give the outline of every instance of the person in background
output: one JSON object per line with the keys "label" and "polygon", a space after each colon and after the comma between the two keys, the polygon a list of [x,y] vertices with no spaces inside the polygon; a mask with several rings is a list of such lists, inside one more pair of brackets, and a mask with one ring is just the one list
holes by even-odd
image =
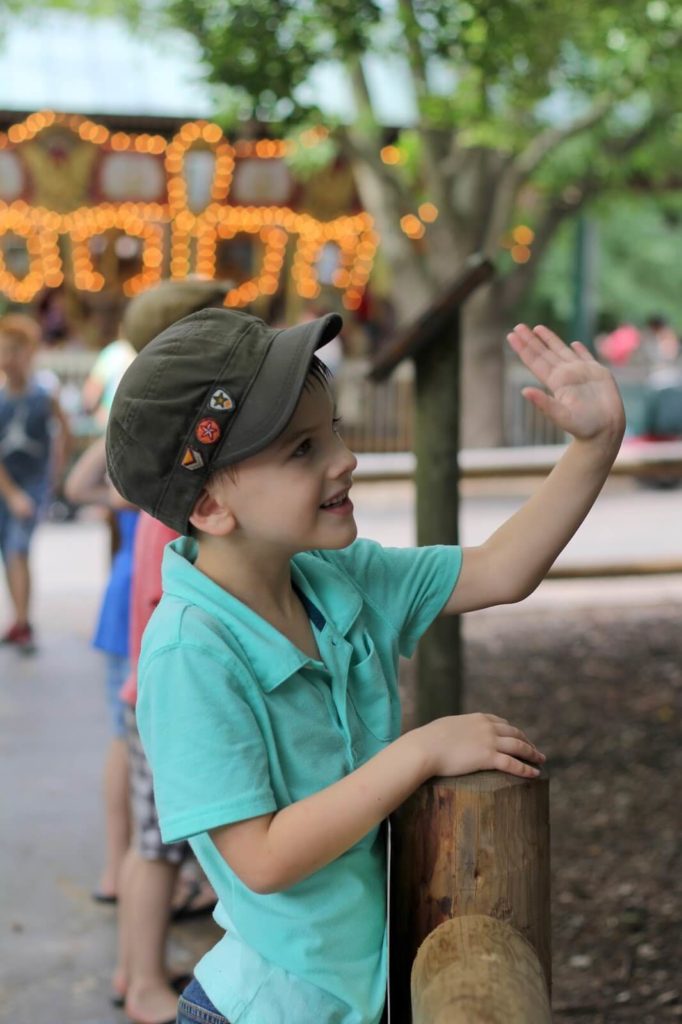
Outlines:
{"label": "person in background", "polygon": [[668,369],[677,363],[680,355],[680,340],[675,330],[669,323],[666,318],[657,313],[648,317],[642,330],[642,345],[645,351],[650,369],[654,372],[661,369]]}
{"label": "person in background", "polygon": [[81,398],[84,411],[92,416],[98,428],[103,431],[106,427],[109,411],[118,382],[127,368],[135,357],[135,349],[126,337],[122,336],[107,344],[99,353],[83,385]]}
{"label": "person in background", "polygon": [[125,738],[124,707],[120,692],[129,670],[130,597],[134,540],[138,517],[137,509],[123,501],[107,480],[104,439],[99,438],[89,446],[72,468],[66,480],[64,491],[66,499],[75,505],[96,505],[107,510],[114,516],[117,545],[112,558],[109,577],[101,605],[92,645],[102,651],[105,661],[106,694],[111,726],[111,739],[106,752],[104,771],[105,859],[101,877],[92,897],[98,902],[113,903],[117,901],[121,866],[130,842],[130,820],[128,790],[128,762]]}
{"label": "person in background", "polygon": [[33,319],[21,314],[10,314],[0,320],[0,547],[14,614],[14,621],[0,639],[1,643],[14,645],[23,655],[35,651],[34,631],[30,619],[31,581],[29,554],[34,530],[46,508],[50,494],[63,473],[71,443],[69,424],[56,396],[47,390],[34,377],[34,358],[40,343],[40,329]]}
{"label": "person in background", "polygon": [[[118,916],[118,960],[112,979],[112,1002],[123,1006],[133,1024],[165,1024],[174,1022],[179,989],[187,982],[186,976],[170,970],[167,963],[167,941],[170,922],[213,910],[217,897],[191,855],[189,843],[165,844],[161,837],[149,765],[141,745],[136,723],[137,665],[144,629],[161,596],[161,561],[166,544],[178,535],[160,522],[146,515],[141,515],[134,548],[130,633],[130,672],[121,693],[125,705],[124,720],[128,762],[133,840],[125,856],[119,883]],[[222,303],[230,285],[224,282],[189,279],[181,281],[165,281],[130,301],[123,318],[123,333],[138,353],[154,336],[176,321],[204,307]],[[185,881],[186,895],[173,907]]]}

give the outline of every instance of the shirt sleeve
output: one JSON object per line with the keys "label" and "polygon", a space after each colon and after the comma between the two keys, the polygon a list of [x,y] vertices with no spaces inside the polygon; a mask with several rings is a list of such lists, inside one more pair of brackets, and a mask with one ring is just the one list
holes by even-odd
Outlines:
{"label": "shirt sleeve", "polygon": [[418,640],[442,610],[456,585],[461,568],[462,556],[460,547],[443,545],[407,548],[386,548],[374,541],[358,540],[347,548],[334,553],[339,564],[398,635],[400,655],[409,656],[415,651]]}
{"label": "shirt sleeve", "polygon": [[271,787],[266,747],[253,711],[240,693],[233,673],[227,665],[205,653],[202,648],[186,644],[176,644],[158,650],[141,666],[137,713],[137,723],[144,748],[152,770],[155,797],[163,842],[174,842],[220,826],[275,811],[277,807]]}

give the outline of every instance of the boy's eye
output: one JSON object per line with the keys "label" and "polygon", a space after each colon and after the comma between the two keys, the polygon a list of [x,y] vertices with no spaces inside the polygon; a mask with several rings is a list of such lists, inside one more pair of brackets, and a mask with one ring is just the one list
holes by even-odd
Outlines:
{"label": "boy's eye", "polygon": [[306,439],[300,443],[300,444],[293,453],[292,457],[296,458],[301,457],[307,454],[310,450],[312,446],[312,443],[310,439]]}
{"label": "boy's eye", "polygon": [[332,424],[332,428],[335,433],[339,433],[341,427],[342,421],[341,417],[333,417]]}

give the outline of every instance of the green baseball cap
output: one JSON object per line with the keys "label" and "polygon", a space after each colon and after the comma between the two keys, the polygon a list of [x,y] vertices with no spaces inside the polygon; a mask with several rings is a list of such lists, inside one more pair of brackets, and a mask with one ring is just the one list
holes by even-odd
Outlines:
{"label": "green baseball cap", "polygon": [[189,519],[199,495],[210,475],[220,468],[243,460],[263,449],[281,434],[294,413],[315,351],[335,337],[342,328],[342,319],[336,312],[289,328],[273,329],[257,317],[235,310],[211,308],[194,312],[168,327],[145,347],[128,368],[116,390],[108,422],[106,442],[107,464],[111,481],[124,498],[183,535],[188,532]]}

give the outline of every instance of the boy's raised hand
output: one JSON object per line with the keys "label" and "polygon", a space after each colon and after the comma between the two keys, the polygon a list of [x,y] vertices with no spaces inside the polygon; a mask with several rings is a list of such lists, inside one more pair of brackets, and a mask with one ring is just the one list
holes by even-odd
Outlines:
{"label": "boy's raised hand", "polygon": [[580,440],[591,440],[602,436],[619,442],[624,426],[624,414],[622,402],[616,385],[610,372],[595,360],[584,345],[577,341],[568,346],[552,331],[541,325],[532,329],[520,323],[507,336],[511,347],[524,364],[550,393],[535,387],[525,387],[521,393],[559,427]]}

